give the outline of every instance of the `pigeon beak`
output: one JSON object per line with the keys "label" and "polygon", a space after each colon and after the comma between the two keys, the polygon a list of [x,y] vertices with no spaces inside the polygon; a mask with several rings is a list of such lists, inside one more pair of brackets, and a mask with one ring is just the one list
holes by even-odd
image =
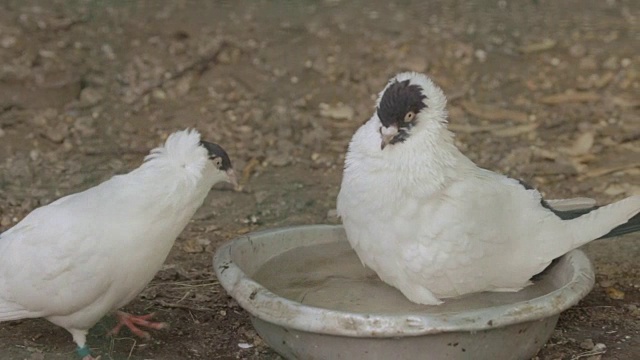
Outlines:
{"label": "pigeon beak", "polygon": [[380,127],[381,141],[381,150],[383,150],[392,140],[398,133],[398,128],[396,125],[392,125],[388,127]]}
{"label": "pigeon beak", "polygon": [[236,175],[233,169],[229,168],[231,169],[226,170],[226,173],[228,178],[228,182],[231,183],[236,189],[238,186],[238,184]]}

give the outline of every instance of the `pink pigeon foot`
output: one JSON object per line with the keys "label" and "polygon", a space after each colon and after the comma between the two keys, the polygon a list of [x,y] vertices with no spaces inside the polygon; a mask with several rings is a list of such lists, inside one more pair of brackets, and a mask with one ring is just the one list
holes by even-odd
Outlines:
{"label": "pink pigeon foot", "polygon": [[117,311],[116,316],[118,320],[118,324],[107,334],[112,335],[117,335],[122,327],[125,326],[129,328],[132,333],[141,338],[150,339],[150,335],[149,333],[138,328],[140,326],[158,330],[160,329],[167,328],[169,325],[163,322],[153,322],[149,321],[156,313],[151,313],[146,315],[136,316],[121,311]]}

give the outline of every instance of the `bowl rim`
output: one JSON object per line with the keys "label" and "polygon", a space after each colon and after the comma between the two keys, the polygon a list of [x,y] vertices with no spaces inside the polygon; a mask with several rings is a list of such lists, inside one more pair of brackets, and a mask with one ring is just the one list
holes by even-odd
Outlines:
{"label": "bowl rim", "polygon": [[591,291],[595,281],[595,276],[592,264],[582,250],[573,250],[563,256],[574,270],[573,276],[565,285],[542,296],[508,305],[501,305],[461,312],[453,312],[434,314],[424,314],[412,312],[387,314],[373,313],[361,313],[327,309],[303,304],[277,295],[250,278],[231,258],[233,248],[253,241],[251,237],[280,234],[293,231],[310,230],[334,231],[343,228],[342,225],[303,225],[277,228],[250,233],[231,240],[220,246],[213,257],[213,266],[221,285],[244,309],[257,318],[286,328],[321,334],[356,337],[386,337],[415,336],[448,332],[474,332],[542,319],[557,315],[574,305]]}

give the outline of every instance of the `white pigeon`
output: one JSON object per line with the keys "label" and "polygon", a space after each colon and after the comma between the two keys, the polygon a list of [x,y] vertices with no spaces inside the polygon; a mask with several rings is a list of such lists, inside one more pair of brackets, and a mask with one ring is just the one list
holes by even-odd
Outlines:
{"label": "white pigeon", "polygon": [[[236,182],[228,154],[218,145],[200,140],[200,134],[193,129],[172,133],[163,146],[153,149],[140,167],[127,174],[116,176],[88,190],[67,196],[33,211],[15,226],[0,235],[0,321],[42,317],[70,332],[78,347],[77,352],[84,360],[93,359],[86,343],[86,334],[103,316],[124,306],[139,294],[160,269],[175,241],[204,200],[213,185],[221,181]],[[148,337],[147,333],[135,327],[163,328],[166,324],[149,322],[150,315],[138,316],[117,312],[119,323],[114,332],[124,325],[138,335]]]}
{"label": "white pigeon", "polygon": [[442,299],[483,291],[517,291],[529,285],[531,277],[542,271],[556,258],[595,239],[640,230],[640,196],[633,196],[610,205],[586,210],[562,212],[551,209],[538,192],[520,181],[480,168],[458,150],[453,141],[453,134],[447,129],[446,100],[441,90],[426,76],[416,73],[401,73],[391,79],[379,96],[373,116],[357,130],[349,145],[341,187],[337,200],[337,211],[343,222],[349,242],[364,264],[374,270],[383,281],[397,288],[410,300],[416,303],[434,305],[442,303]]}

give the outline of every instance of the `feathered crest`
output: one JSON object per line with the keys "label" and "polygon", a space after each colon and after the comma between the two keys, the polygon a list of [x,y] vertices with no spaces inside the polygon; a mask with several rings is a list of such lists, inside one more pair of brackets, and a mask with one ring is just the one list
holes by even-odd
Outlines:
{"label": "feathered crest", "polygon": [[391,79],[385,87],[379,94],[375,107],[379,107],[384,94],[391,85],[395,83],[401,83],[408,80],[410,85],[414,86],[417,85],[422,88],[422,92],[426,97],[425,102],[428,108],[435,111],[444,111],[446,104],[446,98],[441,90],[430,78],[423,74],[414,72],[404,72],[398,74]]}
{"label": "feathered crest", "polygon": [[194,129],[185,129],[185,130],[174,132],[166,140],[164,145],[153,149],[145,158],[145,165],[152,166],[168,166],[184,168],[190,175],[199,177],[207,161],[207,152],[205,148],[200,145],[200,133]]}
{"label": "feathered crest", "polygon": [[412,111],[417,114],[427,105],[423,101],[428,97],[423,94],[421,87],[415,84],[410,84],[410,80],[405,80],[401,82],[396,81],[389,85],[379,101],[379,105],[377,108],[377,113],[383,125],[388,127],[399,119],[403,119],[407,111]]}

